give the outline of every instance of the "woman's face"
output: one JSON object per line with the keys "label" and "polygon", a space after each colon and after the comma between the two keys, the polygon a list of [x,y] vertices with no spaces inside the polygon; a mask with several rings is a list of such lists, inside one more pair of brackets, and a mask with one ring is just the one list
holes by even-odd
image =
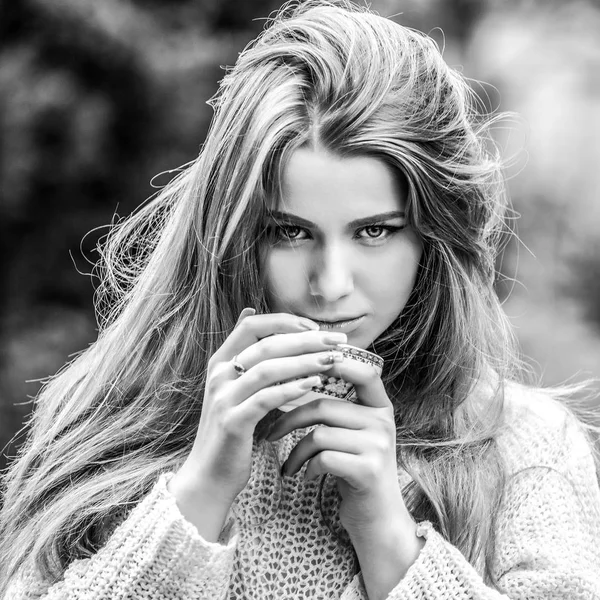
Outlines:
{"label": "woman's face", "polygon": [[367,156],[342,158],[325,150],[301,148],[294,152],[283,173],[283,196],[280,206],[273,212],[264,265],[269,302],[272,312],[285,312],[307,317],[319,323],[321,328],[346,332],[350,344],[366,348],[392,323],[404,307],[414,284],[422,249],[420,238],[408,224],[406,211],[407,187],[382,160]]}

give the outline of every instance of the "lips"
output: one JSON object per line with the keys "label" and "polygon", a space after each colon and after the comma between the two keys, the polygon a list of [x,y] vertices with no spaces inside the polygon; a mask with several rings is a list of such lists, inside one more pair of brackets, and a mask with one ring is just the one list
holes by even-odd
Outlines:
{"label": "lips", "polygon": [[310,318],[314,321],[320,323],[333,324],[353,321],[359,319],[362,315],[357,316],[348,317],[326,318]]}
{"label": "lips", "polygon": [[306,318],[310,319],[318,323],[333,324],[340,323],[344,323],[354,321],[364,316],[365,315],[355,315],[353,316],[344,316],[322,317],[319,318],[310,316],[306,316]]}
{"label": "lips", "polygon": [[328,328],[329,327],[338,328],[353,324],[357,322],[362,319],[362,316],[345,319],[328,320],[312,319],[322,327]]}
{"label": "lips", "polygon": [[320,320],[322,319],[311,319],[319,325],[321,329],[333,329],[343,331],[341,332],[349,333],[358,327],[363,321],[364,315],[343,319]]}

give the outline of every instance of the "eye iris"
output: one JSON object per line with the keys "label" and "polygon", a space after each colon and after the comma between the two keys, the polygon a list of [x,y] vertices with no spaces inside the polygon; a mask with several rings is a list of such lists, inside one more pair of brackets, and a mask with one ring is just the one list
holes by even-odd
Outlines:
{"label": "eye iris", "polygon": [[300,233],[300,229],[299,227],[289,226],[290,227],[285,227],[283,230],[285,237],[292,239],[297,238]]}
{"label": "eye iris", "polygon": [[365,231],[369,237],[379,237],[383,231],[383,228],[380,226],[370,226],[365,229]]}

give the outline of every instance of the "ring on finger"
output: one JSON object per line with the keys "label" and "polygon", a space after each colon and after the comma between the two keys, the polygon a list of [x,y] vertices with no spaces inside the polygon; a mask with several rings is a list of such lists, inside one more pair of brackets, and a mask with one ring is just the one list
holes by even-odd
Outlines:
{"label": "ring on finger", "polygon": [[234,369],[238,377],[239,377],[244,374],[247,370],[237,359],[237,355],[235,355],[232,360],[231,362]]}

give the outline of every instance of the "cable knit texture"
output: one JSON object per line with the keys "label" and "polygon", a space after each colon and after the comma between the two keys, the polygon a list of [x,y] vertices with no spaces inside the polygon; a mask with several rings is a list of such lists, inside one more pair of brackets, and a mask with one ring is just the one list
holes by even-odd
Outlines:
{"label": "cable knit texture", "polygon": [[[234,504],[218,543],[208,543],[182,516],[166,487],[167,476],[162,476],[150,494],[113,530],[107,530],[107,542],[93,557],[71,563],[62,581],[50,587],[25,570],[11,585],[7,600],[40,597],[47,599],[222,599],[233,600],[282,599],[319,599],[368,600],[356,556],[338,517],[339,495],[332,477],[325,478],[319,507],[319,481],[303,481],[304,468],[293,478],[280,479],[279,469],[292,448],[311,428],[296,431],[275,443],[255,443],[251,479]],[[600,600],[600,493],[591,450],[576,420],[557,403],[538,392],[515,386],[507,398],[507,427],[498,439],[508,471],[508,479],[496,525],[496,548],[492,567],[500,592],[486,586],[480,574],[428,522],[420,525],[417,533],[427,539],[420,556],[389,596],[389,600],[445,599]],[[403,471],[399,475],[402,485],[410,481]]]}

